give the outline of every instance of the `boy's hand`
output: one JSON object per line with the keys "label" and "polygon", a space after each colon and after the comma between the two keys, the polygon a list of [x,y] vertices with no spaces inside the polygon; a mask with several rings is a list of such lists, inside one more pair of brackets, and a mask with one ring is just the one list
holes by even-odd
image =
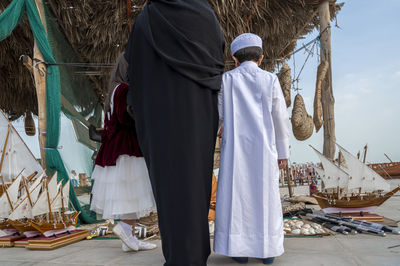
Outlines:
{"label": "boy's hand", "polygon": [[222,138],[223,133],[224,129],[224,124],[222,124],[218,132],[218,137]]}
{"label": "boy's hand", "polygon": [[278,165],[279,169],[284,169],[286,167],[288,160],[289,159],[278,159]]}

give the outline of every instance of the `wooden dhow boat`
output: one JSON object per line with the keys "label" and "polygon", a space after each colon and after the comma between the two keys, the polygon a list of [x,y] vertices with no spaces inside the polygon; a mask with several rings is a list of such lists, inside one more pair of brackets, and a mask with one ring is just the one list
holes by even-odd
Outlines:
{"label": "wooden dhow boat", "polygon": [[20,198],[16,205],[16,206],[10,214],[7,221],[11,226],[19,231],[19,232],[24,233],[30,236],[37,235],[41,235],[35,228],[31,226],[28,219],[32,218],[32,207],[36,202],[40,194],[43,190],[42,185],[42,181],[44,176],[43,172],[29,187],[25,182],[24,193]]}
{"label": "wooden dhow boat", "polygon": [[[33,199],[37,198],[39,191],[38,187],[40,184],[44,175],[44,172],[35,179],[31,183],[27,181],[33,179],[31,177],[36,175],[35,173],[31,174],[28,179],[23,176],[23,170],[15,179],[10,186],[4,189],[4,194],[0,198],[0,230],[15,228],[10,222],[10,217],[20,210],[26,201],[27,197],[27,193],[32,195]],[[2,187],[4,187],[4,179],[0,176],[2,183]]]}
{"label": "wooden dhow boat", "polygon": [[0,196],[0,230],[9,229],[13,227],[8,223],[8,220],[9,216],[14,209],[14,207],[18,200],[19,189],[22,179],[22,171],[7,188],[5,185],[3,176],[0,177],[2,181],[2,185],[4,193]]}
{"label": "wooden dhow boat", "polygon": [[400,186],[390,191],[390,185],[387,181],[361,161],[350,153],[344,148],[337,144],[345,162],[342,164],[333,162],[311,146],[320,158],[323,169],[316,167],[315,169],[318,173],[323,183],[323,190],[313,194],[322,210],[327,213],[344,213],[373,212],[379,206],[400,190]]}
{"label": "wooden dhow boat", "polygon": [[46,236],[48,236],[74,230],[78,220],[79,212],[68,210],[69,202],[70,181],[68,180],[63,186],[61,183],[57,184],[57,175],[55,174],[50,181],[43,184],[44,189],[35,203],[32,207],[31,212],[31,217],[26,221],[35,229]]}
{"label": "wooden dhow boat", "polygon": [[24,172],[29,174],[34,173],[40,173],[44,172],[44,171],[40,164],[36,159],[12,124],[7,118],[4,113],[0,109],[0,145],[1,149],[0,174],[4,179],[5,185],[10,184],[15,177],[24,169],[26,170]]}
{"label": "wooden dhow boat", "polygon": [[392,162],[388,163],[381,163],[369,164],[367,165],[380,175],[384,177],[385,178],[400,178],[400,162]]}

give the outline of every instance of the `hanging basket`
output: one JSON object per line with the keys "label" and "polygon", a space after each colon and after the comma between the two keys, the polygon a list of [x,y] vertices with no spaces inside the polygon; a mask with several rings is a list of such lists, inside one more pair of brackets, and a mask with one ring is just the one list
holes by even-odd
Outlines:
{"label": "hanging basket", "polygon": [[286,105],[288,108],[291,104],[291,70],[289,66],[286,62],[284,62],[282,67],[277,75],[280,83],[283,94],[285,99]]}
{"label": "hanging basket", "polygon": [[294,105],[292,112],[292,119],[291,117],[292,128],[295,138],[300,141],[303,141],[307,139],[312,135],[314,127],[314,125],[312,117],[308,114],[307,113],[305,106],[304,101],[301,95],[297,94],[295,98]]}
{"label": "hanging basket", "polygon": [[324,80],[325,80],[327,72],[329,65],[327,61],[322,61],[318,67],[317,76],[316,87],[314,99],[314,113],[313,120],[315,125],[316,131],[317,133],[323,124],[322,115],[322,85]]}
{"label": "hanging basket", "polygon": [[31,112],[27,112],[25,115],[24,125],[25,129],[25,131],[26,135],[30,136],[34,136],[36,133],[35,124],[33,119],[32,114]]}

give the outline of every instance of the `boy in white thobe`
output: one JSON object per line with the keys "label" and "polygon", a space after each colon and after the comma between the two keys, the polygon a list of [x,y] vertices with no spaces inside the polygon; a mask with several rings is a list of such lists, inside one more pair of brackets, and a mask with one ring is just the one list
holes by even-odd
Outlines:
{"label": "boy in white thobe", "polygon": [[264,263],[272,263],[274,257],[279,256],[284,253],[283,242],[283,224],[279,188],[279,168],[285,168],[289,154],[289,120],[285,102],[277,76],[259,68],[263,58],[262,51],[262,39],[255,34],[245,33],[236,38],[231,45],[231,51],[236,64],[236,68],[224,74],[219,101],[220,120],[225,124],[221,127],[222,141],[221,162],[218,183],[214,244],[215,252],[229,256],[238,262],[247,262],[248,257],[261,258]]}

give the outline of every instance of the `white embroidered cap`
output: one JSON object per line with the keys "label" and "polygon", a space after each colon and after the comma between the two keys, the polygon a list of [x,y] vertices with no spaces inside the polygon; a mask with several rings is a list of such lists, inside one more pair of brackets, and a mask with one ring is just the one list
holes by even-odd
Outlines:
{"label": "white embroidered cap", "polygon": [[235,38],[233,42],[231,44],[231,52],[233,56],[237,51],[238,51],[244,48],[250,47],[254,47],[254,46],[262,48],[262,40],[258,35],[251,33],[244,33]]}

